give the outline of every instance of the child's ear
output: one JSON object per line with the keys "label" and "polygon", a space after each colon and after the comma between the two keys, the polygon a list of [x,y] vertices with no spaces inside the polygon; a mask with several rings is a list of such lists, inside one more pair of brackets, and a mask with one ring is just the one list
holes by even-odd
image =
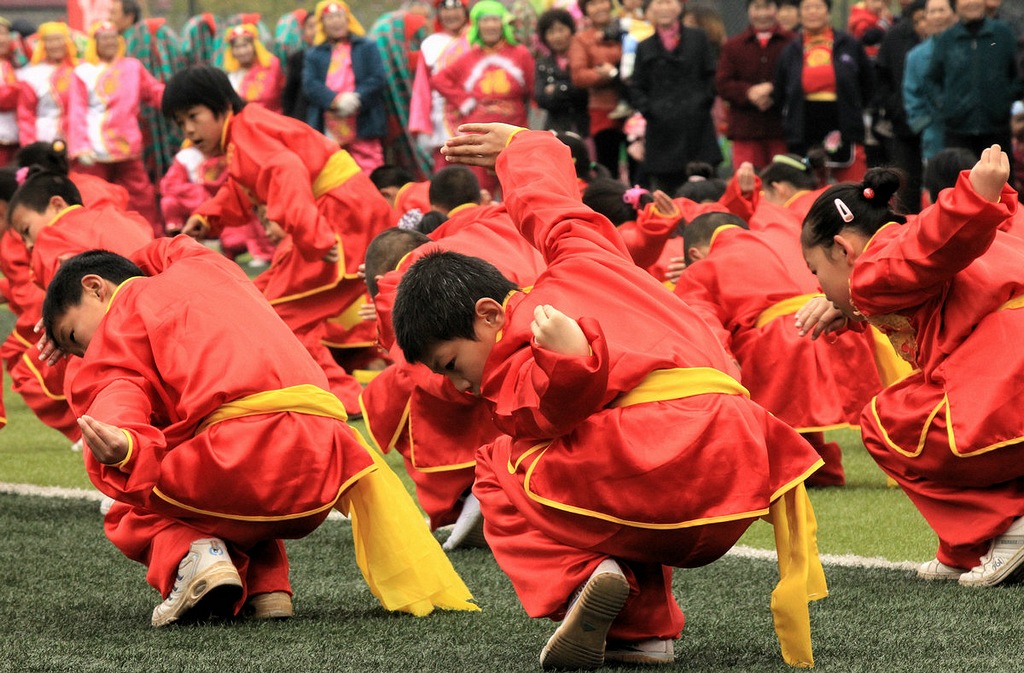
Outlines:
{"label": "child's ear", "polygon": [[834,249],[835,253],[844,256],[847,263],[852,266],[853,263],[859,256],[864,246],[858,247],[852,237],[836,234],[833,239],[835,244]]}
{"label": "child's ear", "polygon": [[50,206],[59,211],[61,211],[68,207],[68,203],[59,195],[55,195],[50,198],[49,203]]}
{"label": "child's ear", "polygon": [[485,297],[478,300],[475,306],[475,313],[476,319],[484,322],[489,328],[500,329],[503,327],[505,320],[505,310],[502,304],[491,298]]}
{"label": "child's ear", "polygon": [[87,274],[81,278],[81,285],[83,289],[83,297],[86,295],[93,295],[102,302],[108,300],[107,293],[107,282],[100,276],[96,274]]}

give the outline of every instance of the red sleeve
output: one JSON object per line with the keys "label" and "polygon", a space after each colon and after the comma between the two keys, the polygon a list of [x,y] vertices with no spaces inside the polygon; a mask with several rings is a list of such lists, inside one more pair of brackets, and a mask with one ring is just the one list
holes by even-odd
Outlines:
{"label": "red sleeve", "polygon": [[645,269],[657,263],[668,239],[674,230],[680,218],[662,215],[651,202],[639,215],[636,221],[624,223],[618,227],[618,231],[635,263],[640,267]]}
{"label": "red sleeve", "polygon": [[963,171],[953,189],[943,190],[937,203],[922,211],[918,217],[903,225],[890,224],[876,235],[878,239],[871,242],[855,263],[851,277],[851,296],[857,309],[869,316],[890,313],[918,305],[943,291],[950,280],[989,248],[1000,226],[1016,213],[1018,201],[1017,193],[1005,184],[998,203],[989,202],[978,195],[970,183],[968,171]]}
{"label": "red sleeve", "polygon": [[592,61],[590,52],[578,35],[571,43],[568,53],[570,76],[573,85],[579,88],[589,88],[607,82],[607,78],[596,70],[595,65]]}
{"label": "red sleeve", "polygon": [[760,202],[762,189],[762,183],[759,177],[755,176],[755,186],[751,194],[742,194],[735,176],[728,181],[725,194],[718,200],[718,204],[729,212],[742,218],[749,224]]}
{"label": "red sleeve", "polygon": [[19,86],[20,92],[17,111],[17,119],[19,135],[19,142],[23,147],[37,140],[36,125],[36,111],[38,103],[37,96],[31,86],[23,82]]}
{"label": "red sleeve", "polygon": [[463,85],[466,75],[467,63],[475,63],[478,59],[478,51],[471,49],[456,60],[430,77],[430,84],[439,93],[455,108],[460,108],[467,99],[471,98],[471,94],[466,91]]}
{"label": "red sleeve", "polygon": [[731,357],[735,358],[731,351],[731,335],[726,326],[729,317],[723,315],[722,308],[715,299],[716,294],[713,270],[708,261],[699,261],[688,266],[681,275],[674,289],[675,293],[702,318]]}
{"label": "red sleeve", "polygon": [[217,191],[213,196],[205,201],[195,209],[194,214],[203,216],[206,220],[210,227],[209,236],[214,238],[219,236],[225,226],[240,226],[248,223],[252,216],[252,206],[246,194],[241,190],[236,182],[229,178]]}
{"label": "red sleeve", "polygon": [[[236,274],[244,275],[239,266],[217,253],[187,236],[177,236],[157,239],[136,251],[131,255],[131,259],[148,276],[159,274],[178,261],[198,257],[204,258],[211,264],[218,264]],[[220,263],[226,260],[227,266]]]}
{"label": "red sleeve", "polygon": [[139,80],[140,100],[152,107],[159,109],[161,106],[163,93],[166,85],[149,73],[140,62],[139,73]]}

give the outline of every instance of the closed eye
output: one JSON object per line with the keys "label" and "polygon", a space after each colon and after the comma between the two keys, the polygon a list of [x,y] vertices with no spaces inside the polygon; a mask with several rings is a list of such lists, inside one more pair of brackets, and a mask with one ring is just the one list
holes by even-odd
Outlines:
{"label": "closed eye", "polygon": [[454,371],[455,369],[455,359],[453,358],[444,366],[444,370],[447,371]]}

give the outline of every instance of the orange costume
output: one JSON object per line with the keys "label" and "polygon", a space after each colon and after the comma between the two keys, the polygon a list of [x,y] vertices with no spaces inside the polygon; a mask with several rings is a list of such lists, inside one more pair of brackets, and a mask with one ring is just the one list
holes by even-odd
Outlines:
{"label": "orange costume", "polygon": [[817,282],[805,265],[797,237],[784,230],[755,232],[726,224],[713,232],[708,256],[687,266],[673,291],[703,317],[740,364],[743,385],[749,390],[753,400],[806,437],[825,460],[826,466],[808,479],[809,484],[831,485],[844,483],[840,449],[835,443],[824,444],[820,432],[857,423],[863,406],[883,387],[875,372],[872,349],[863,335],[850,332],[838,338],[842,345],[800,337],[793,324],[793,314],[818,292]]}
{"label": "orange costume", "polygon": [[483,206],[467,205],[453,210],[448,221],[430,235],[437,242],[423,245],[406,256],[396,270],[388,273],[378,283],[380,291],[376,299],[382,345],[390,348],[396,363],[368,384],[360,399],[368,431],[382,451],[396,450],[402,455],[408,472],[416,486],[418,500],[435,528],[454,522],[461,510],[461,500],[473,485],[476,449],[501,435],[491,420],[489,408],[478,398],[458,392],[445,377],[431,373],[423,364],[409,365],[394,346],[390,312],[399,279],[413,263],[429,252],[446,250],[487,259],[509,278],[521,286],[531,285],[544,266],[539,253],[516,230],[502,205]]}
{"label": "orange costume", "polygon": [[[797,516],[788,520],[810,565],[801,569],[791,598],[778,600],[804,628],[799,651],[790,648],[791,639],[779,629],[786,661],[811,664],[807,607],[808,592],[824,596],[825,588],[810,532],[813,517],[801,482],[822,464],[815,452],[793,430],[749,400],[746,392],[728,373],[735,369],[716,338],[695,312],[634,263],[608,221],[582,204],[568,150],[548,133],[521,131],[498,157],[497,169],[510,215],[523,235],[539,249],[548,264],[531,291],[512,292],[505,303],[505,323],[484,367],[481,390],[504,437],[478,451],[475,493],[483,508],[486,538],[529,615],[557,618],[565,613],[567,599],[608,555],[619,561],[631,586],[630,597],[609,631],[608,638],[627,641],[677,637],[685,620],[670,590],[671,568],[705,565],[723,555],[755,519],[766,514],[781,527],[780,507]],[[578,321],[591,346],[590,356],[567,356],[536,346],[530,326],[536,305],[550,304]]]}
{"label": "orange costume", "polygon": [[1024,416],[1019,412],[1024,401],[1024,356],[1013,345],[1024,328],[1024,251],[1018,238],[998,230],[1017,210],[1017,193],[1005,185],[998,204],[989,202],[974,193],[965,170],[954,188],[942,191],[936,204],[902,227],[891,223],[878,231],[855,262],[850,281],[852,305],[867,321],[887,334],[900,355],[920,369],[881,392],[864,410],[861,427],[866,447],[885,472],[898,482],[939,537],[938,560],[952,567],[973,568],[988,550],[991,539],[1003,533],[1014,519],[1024,515]]}
{"label": "orange costume", "polygon": [[[221,146],[228,159],[228,181],[194,213],[204,217],[216,237],[224,226],[246,224],[254,205],[266,204],[266,218],[279,224],[289,235],[277,246],[270,267],[256,279],[257,286],[326,372],[333,392],[339,396],[350,413],[357,413],[360,385],[337,364],[321,340],[325,335],[325,321],[343,313],[361,298],[366,287],[356,274],[369,242],[390,223],[391,212],[387,202],[348,154],[331,141],[302,122],[251,105],[226,120]],[[321,259],[337,245],[341,257],[335,264]]]}
{"label": "orange costume", "polygon": [[[414,580],[421,589],[432,582],[423,580],[439,567],[444,589],[426,588],[426,598],[406,592],[398,604],[385,586],[391,579],[374,575],[376,548],[359,546],[390,527],[389,512],[372,512],[377,518],[359,523],[387,468],[375,460],[346,422],[337,399],[328,392],[325,376],[237,265],[185,237],[159,240],[137,252],[133,259],[151,276],[128,279],[118,289],[67,389],[75,411],[118,426],[129,438],[129,454],[117,465],[103,465],[85,451],[90,478],[99,489],[117,500],[105,519],[106,534],[128,557],[148,565],[147,580],[166,597],[171,591],[178,565],[192,541],[213,535],[227,542],[247,595],[290,590],[287,559],[281,538],[298,538],[313,531],[337,503],[353,516],[359,563],[372,590],[386,607],[426,615],[434,606],[466,608],[467,591],[413,513],[410,545],[399,539],[390,545],[392,576],[406,574],[409,547],[419,549],[422,575]],[[399,486],[389,494],[403,515],[415,509]],[[193,285],[203,287],[203,292],[182,292]]]}

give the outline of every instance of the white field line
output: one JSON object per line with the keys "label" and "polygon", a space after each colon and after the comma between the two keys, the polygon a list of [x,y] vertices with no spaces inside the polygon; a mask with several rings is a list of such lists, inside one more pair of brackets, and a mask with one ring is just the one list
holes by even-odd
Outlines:
{"label": "white field line", "polygon": [[[81,499],[99,502],[105,497],[97,490],[38,486],[32,485],[0,482],[0,493],[71,499]],[[822,565],[843,567],[900,570],[916,570],[920,563],[911,561],[897,562],[878,557],[865,557],[849,554],[842,555],[820,554]],[[738,545],[729,551],[727,555],[761,560],[776,561],[776,551],[760,549]],[[327,520],[347,520],[339,511],[333,509]]]}

